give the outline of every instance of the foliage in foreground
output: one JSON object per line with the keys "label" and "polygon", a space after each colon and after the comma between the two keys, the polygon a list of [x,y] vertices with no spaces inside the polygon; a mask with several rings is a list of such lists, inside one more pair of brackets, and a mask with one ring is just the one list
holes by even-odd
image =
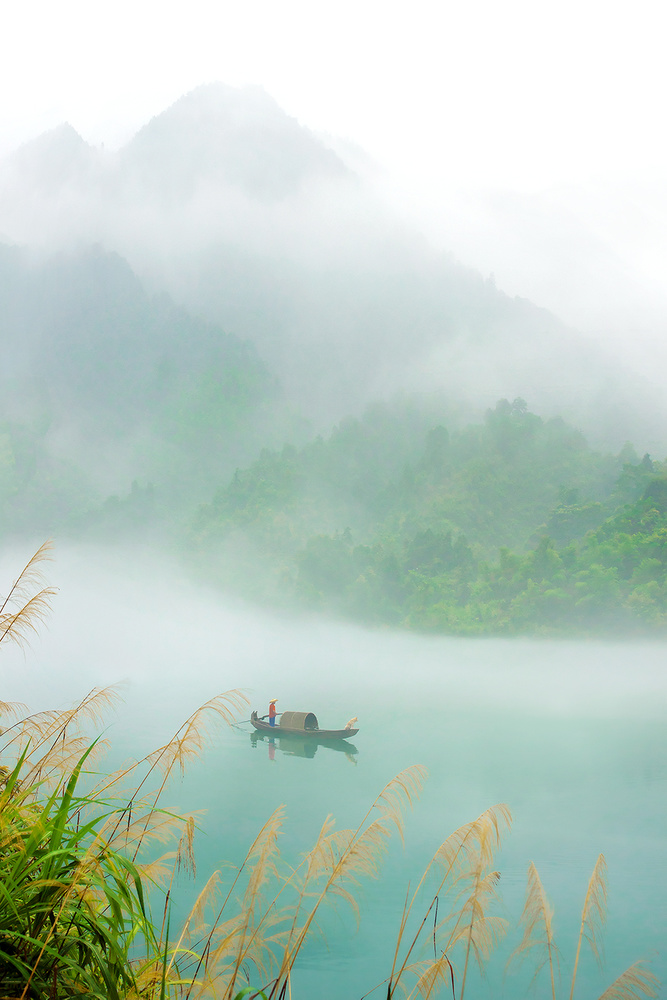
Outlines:
{"label": "foliage in foreground", "polygon": [[[291,977],[300,952],[313,931],[322,905],[344,903],[357,913],[355,893],[362,876],[376,877],[392,830],[403,836],[403,816],[421,790],[426,771],[417,765],[404,770],[385,787],[355,829],[336,830],[328,817],[314,845],[293,868],[282,864],[277,844],[284,816],[281,807],[263,825],[240,866],[224,879],[220,870],[211,874],[182,926],[175,932],[171,923],[172,897],[178,870],[193,868],[194,818],[168,812],[160,803],[170,775],[203,749],[211,719],[230,723],[246,700],[237,690],[217,696],[196,711],[163,747],[111,775],[94,775],[90,766],[104,744],[89,733],[115,698],[113,690],[94,690],[72,709],[22,716],[21,706],[0,703],[1,716],[18,718],[2,734],[0,784],[0,995],[8,1000],[58,1000],[84,995],[105,1000],[263,997],[278,1000],[291,996]],[[440,845],[402,911],[391,969],[379,988],[388,997],[428,998],[443,995],[463,1000],[473,962],[482,968],[508,927],[493,911],[499,878],[493,858],[511,818],[507,806],[497,805],[454,832]],[[48,548],[43,547],[23,572],[0,608],[0,640],[24,641],[46,609],[52,592],[46,587],[29,596]],[[554,955],[551,912],[535,870],[531,865],[521,954],[546,946],[554,999]],[[606,898],[603,859],[598,861],[584,904],[570,998],[573,994],[582,940],[586,937],[596,953]],[[617,979],[600,1000],[629,1000],[655,996],[655,979],[638,962]],[[156,857],[156,846],[171,840],[173,849]]]}

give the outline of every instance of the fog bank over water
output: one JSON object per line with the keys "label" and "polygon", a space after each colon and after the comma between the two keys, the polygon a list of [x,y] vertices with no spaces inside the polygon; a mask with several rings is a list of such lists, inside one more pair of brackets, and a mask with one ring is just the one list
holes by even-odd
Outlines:
{"label": "fog bank over water", "polygon": [[[309,708],[322,715],[322,725],[333,724],[339,714],[355,714],[361,700],[368,712],[381,714],[385,697],[399,697],[414,710],[420,705],[433,722],[455,709],[488,708],[520,714],[601,718],[641,715],[661,716],[667,704],[662,643],[614,643],[497,639],[473,640],[368,630],[319,618],[288,618],[250,607],[185,580],[180,569],[167,561],[142,561],[135,550],[58,548],[56,561],[47,569],[49,581],[59,588],[48,623],[25,654],[12,647],[3,649],[3,699],[25,701],[33,711],[78,700],[93,686],[122,683],[124,703],[120,716],[142,712],[147,691],[151,691],[152,726],[175,726],[193,709],[214,694],[235,687],[246,689],[254,708],[279,695],[282,707]],[[14,577],[24,555],[5,551],[0,569],[5,582]],[[441,703],[424,700],[426,691],[438,692]],[[365,718],[362,727],[379,722]]]}

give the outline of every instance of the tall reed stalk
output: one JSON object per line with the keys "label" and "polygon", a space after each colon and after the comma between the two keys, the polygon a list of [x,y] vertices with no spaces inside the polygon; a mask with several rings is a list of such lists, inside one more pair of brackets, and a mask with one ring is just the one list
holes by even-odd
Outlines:
{"label": "tall reed stalk", "polygon": [[[531,862],[529,866],[526,899],[521,919],[523,938],[510,959],[509,965],[530,955],[535,963],[534,982],[545,967],[549,970],[551,1000],[557,1000],[560,983],[560,955],[554,940],[553,925],[553,909],[547,897],[535,865]],[[607,893],[607,874],[605,857],[600,854],[588,883],[581,914],[579,930],[569,989],[569,1000],[574,998],[582,946],[586,940],[594,957],[601,962],[601,932],[606,919]],[[656,997],[658,981],[642,961],[637,961],[621,973],[601,995],[599,1000],[640,1000],[645,997]]]}

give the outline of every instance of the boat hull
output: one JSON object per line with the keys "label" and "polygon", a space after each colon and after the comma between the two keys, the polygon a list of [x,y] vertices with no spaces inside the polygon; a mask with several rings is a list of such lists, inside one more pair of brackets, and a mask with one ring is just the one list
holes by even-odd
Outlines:
{"label": "boat hull", "polygon": [[356,735],[360,731],[356,729],[328,730],[316,729],[312,730],[288,728],[278,725],[272,726],[268,723],[258,718],[250,718],[251,723],[256,730],[260,732],[279,736],[284,735],[292,737],[299,737],[304,739],[324,742],[328,741],[343,740],[350,738]]}

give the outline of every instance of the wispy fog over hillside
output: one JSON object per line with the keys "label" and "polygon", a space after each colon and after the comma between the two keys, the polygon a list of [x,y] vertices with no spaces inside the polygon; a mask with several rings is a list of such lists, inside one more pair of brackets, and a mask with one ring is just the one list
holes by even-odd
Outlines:
{"label": "wispy fog over hillside", "polygon": [[523,295],[544,306],[598,343],[603,343],[622,361],[663,383],[656,366],[664,367],[667,321],[664,264],[667,254],[667,187],[662,170],[647,168],[638,176],[625,175],[611,163],[606,171],[574,182],[554,184],[534,191],[522,192],[508,188],[466,189],[454,192],[438,191],[437,201],[433,190],[392,192],[389,197],[403,203],[406,216],[416,219],[437,245],[448,248],[486,274],[493,272],[499,285],[509,293]]}
{"label": "wispy fog over hillside", "polygon": [[[661,380],[645,368],[643,377],[625,367],[616,350],[559,321],[555,294],[549,294],[551,313],[539,299],[506,295],[501,284],[462,263],[471,247],[463,238],[461,254],[438,251],[416,223],[409,223],[376,192],[366,170],[358,173],[323,140],[284,112],[262,89],[211,84],[189,93],[144,126],[132,140],[115,153],[90,145],[67,123],[21,147],[3,163],[0,196],[0,230],[6,240],[38,248],[42,254],[75,253],[94,243],[125,257],[151,295],[166,292],[191,313],[252,344],[279,381],[286,398],[316,427],[325,428],[350,411],[359,413],[368,402],[400,392],[442,392],[471,412],[482,411],[499,397],[523,397],[546,414],[562,414],[580,424],[597,442],[620,446],[629,436],[651,449],[663,449]],[[498,246],[499,272],[507,255]]]}

